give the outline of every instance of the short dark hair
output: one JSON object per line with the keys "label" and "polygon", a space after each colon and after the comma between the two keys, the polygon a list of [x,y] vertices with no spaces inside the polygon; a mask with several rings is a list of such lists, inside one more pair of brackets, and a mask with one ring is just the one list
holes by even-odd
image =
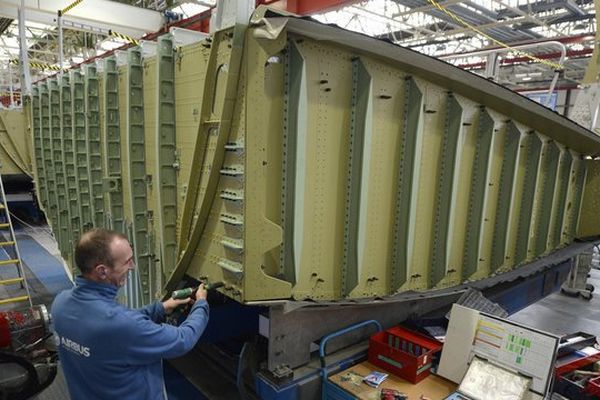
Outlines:
{"label": "short dark hair", "polygon": [[116,238],[128,240],[126,236],[118,232],[99,228],[96,228],[84,233],[78,240],[75,250],[75,264],[83,274],[88,274],[98,265],[103,264],[111,268],[114,268],[114,260],[110,251],[110,245]]}

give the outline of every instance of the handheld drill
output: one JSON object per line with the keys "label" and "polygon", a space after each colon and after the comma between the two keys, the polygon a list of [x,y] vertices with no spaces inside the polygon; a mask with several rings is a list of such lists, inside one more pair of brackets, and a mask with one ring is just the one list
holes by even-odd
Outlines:
{"label": "handheld drill", "polygon": [[[187,287],[189,288],[185,288],[173,291],[171,297],[174,299],[185,299],[192,296],[194,293],[198,288],[199,287]],[[210,284],[210,283],[205,286],[205,289],[208,290],[216,289],[224,286],[224,282],[217,282]]]}

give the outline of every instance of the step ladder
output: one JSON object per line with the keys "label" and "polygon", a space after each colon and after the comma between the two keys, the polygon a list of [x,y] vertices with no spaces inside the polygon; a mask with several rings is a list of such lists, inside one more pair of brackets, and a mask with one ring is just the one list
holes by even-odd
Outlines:
{"label": "step ladder", "polygon": [[5,271],[9,268],[16,268],[17,277],[6,279],[0,278],[0,285],[7,287],[12,287],[19,286],[18,290],[10,291],[20,294],[12,297],[0,297],[0,305],[15,303],[28,302],[31,308],[32,302],[29,287],[24,273],[23,266],[16,239],[6,198],[3,182],[0,175],[0,232],[4,238],[0,239],[0,247],[8,257],[8,259],[0,260],[0,276],[5,276]]}

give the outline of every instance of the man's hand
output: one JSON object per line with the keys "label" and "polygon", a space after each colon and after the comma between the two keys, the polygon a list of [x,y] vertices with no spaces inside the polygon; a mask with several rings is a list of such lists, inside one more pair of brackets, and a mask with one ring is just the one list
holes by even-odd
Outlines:
{"label": "man's hand", "polygon": [[201,283],[198,288],[196,292],[196,296],[195,296],[197,301],[200,300],[205,300],[207,297],[207,291],[205,288],[204,283]]}
{"label": "man's hand", "polygon": [[191,303],[193,300],[192,298],[180,299],[175,299],[171,298],[163,302],[162,302],[165,312],[165,314],[169,315],[170,314],[174,311],[177,306]]}

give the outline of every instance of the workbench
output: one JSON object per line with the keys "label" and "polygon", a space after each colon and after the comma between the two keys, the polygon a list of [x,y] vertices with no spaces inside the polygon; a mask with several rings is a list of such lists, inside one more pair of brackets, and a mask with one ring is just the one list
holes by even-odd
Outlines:
{"label": "workbench", "polygon": [[388,373],[384,370],[377,367],[366,361],[329,377],[329,385],[335,385],[348,394],[348,398],[355,398],[363,400],[379,400],[380,396],[380,390],[383,388],[393,389],[404,393],[408,395],[409,400],[417,400],[422,397],[434,400],[440,400],[456,390],[457,385],[454,383],[436,375],[431,375],[417,384],[413,384],[390,373],[388,377],[378,388],[374,388],[361,381],[360,377],[366,376],[373,371]]}

